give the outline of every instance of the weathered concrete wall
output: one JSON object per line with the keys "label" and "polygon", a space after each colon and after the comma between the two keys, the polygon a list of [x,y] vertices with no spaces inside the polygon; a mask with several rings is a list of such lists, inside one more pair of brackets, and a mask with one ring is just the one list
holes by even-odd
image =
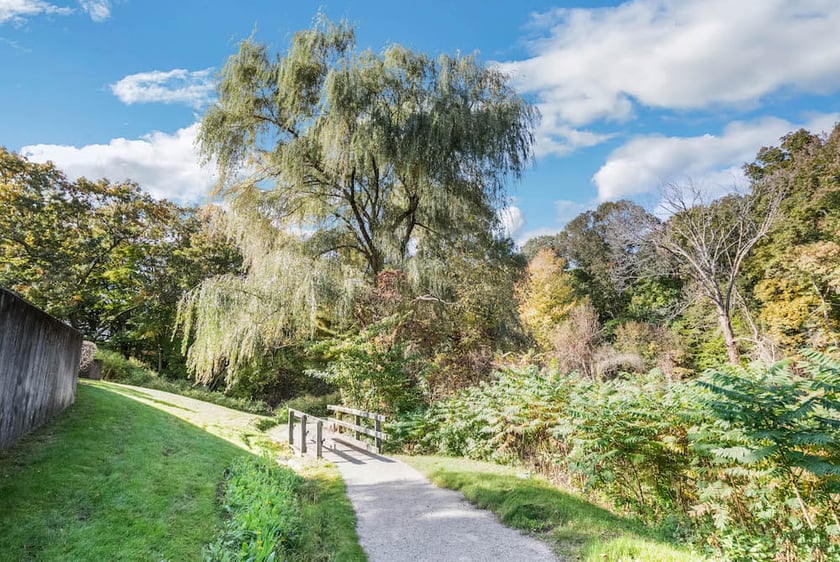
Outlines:
{"label": "weathered concrete wall", "polygon": [[0,450],[11,446],[20,438],[74,402],[82,339],[79,332],[28,303],[7,290],[0,288]]}

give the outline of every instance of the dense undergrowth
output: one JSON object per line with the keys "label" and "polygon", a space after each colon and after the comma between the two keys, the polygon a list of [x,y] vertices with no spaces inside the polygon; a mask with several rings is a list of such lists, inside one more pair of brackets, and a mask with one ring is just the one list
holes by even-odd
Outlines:
{"label": "dense undergrowth", "polygon": [[840,361],[809,351],[800,362],[785,361],[769,367],[731,368],[706,372],[697,383],[667,381],[655,372],[644,377],[598,382],[535,368],[509,368],[499,372],[493,381],[466,390],[424,412],[408,416],[391,428],[409,450],[532,466],[553,479],[666,529],[673,535],[699,544],[714,556],[737,560],[836,560],[840,555],[838,508],[840,490]]}
{"label": "dense undergrowth", "polygon": [[291,470],[282,468],[269,458],[241,457],[234,462],[226,472],[223,501],[228,519],[220,536],[205,549],[205,559],[214,561],[243,560],[261,561],[287,559],[299,549],[302,520],[299,494],[304,480]]}

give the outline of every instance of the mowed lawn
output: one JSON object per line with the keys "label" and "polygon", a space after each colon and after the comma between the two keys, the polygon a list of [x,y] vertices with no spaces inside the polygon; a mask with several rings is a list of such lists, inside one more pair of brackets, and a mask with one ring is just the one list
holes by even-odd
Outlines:
{"label": "mowed lawn", "polygon": [[79,384],[75,405],[0,456],[0,560],[118,560],[169,561],[200,560],[203,545],[211,541],[221,525],[221,510],[215,498],[225,469],[235,457],[250,453],[173,416],[101,388]]}

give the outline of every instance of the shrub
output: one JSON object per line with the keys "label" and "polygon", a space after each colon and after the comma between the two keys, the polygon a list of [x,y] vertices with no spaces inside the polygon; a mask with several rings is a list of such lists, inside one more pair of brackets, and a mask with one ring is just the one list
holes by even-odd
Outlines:
{"label": "shrub", "polygon": [[312,346],[312,352],[321,356],[327,363],[323,369],[307,371],[310,375],[318,377],[339,388],[343,403],[364,410],[390,413],[410,410],[417,407],[421,400],[418,382],[425,363],[411,354],[407,345],[397,341],[397,331],[401,318],[393,315],[369,327],[358,334],[335,338]]}
{"label": "shrub", "polygon": [[525,463],[622,510],[674,529],[689,529],[719,560],[824,560],[840,558],[840,436],[840,360],[810,351],[800,363],[784,362],[769,367],[731,368],[707,372],[698,384],[667,381],[659,371],[625,380],[598,381],[530,368],[508,368],[497,372],[492,381],[464,391],[423,411],[404,416],[389,429],[405,447],[418,452],[431,452],[509,463]]}
{"label": "shrub", "polygon": [[225,475],[223,502],[228,519],[219,537],[205,548],[204,559],[210,561],[223,561],[244,560],[256,562],[294,559],[294,554],[298,549],[302,532],[302,523],[300,495],[303,479],[291,470],[279,466],[270,458],[241,457],[234,462]]}
{"label": "shrub", "polygon": [[286,410],[291,408],[314,416],[324,418],[328,417],[330,413],[327,409],[327,405],[332,404],[339,404],[341,397],[339,393],[336,392],[319,396],[305,395],[294,398],[284,403],[282,407]]}

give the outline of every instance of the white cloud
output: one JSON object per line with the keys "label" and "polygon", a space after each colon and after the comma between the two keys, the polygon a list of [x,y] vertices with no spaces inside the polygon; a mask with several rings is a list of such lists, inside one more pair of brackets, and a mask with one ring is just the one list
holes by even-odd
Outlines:
{"label": "white cloud", "polygon": [[108,19],[111,15],[110,6],[110,0],[79,0],[79,3],[83,10],[90,15],[91,19],[95,22],[102,22]]}
{"label": "white cloud", "polygon": [[539,149],[542,153],[561,152],[569,145],[565,133],[599,121],[622,121],[632,118],[638,106],[662,109],[708,109],[723,105],[736,107],[757,105],[762,97],[783,90],[817,93],[831,92],[840,87],[840,42],[830,40],[840,28],[840,4],[835,0],[742,0],[633,0],[615,7],[591,9],[558,9],[532,16],[532,28],[542,36],[528,43],[534,54],[530,59],[501,64],[521,91],[536,95],[544,118],[539,135],[555,141]]}
{"label": "white cloud", "polygon": [[690,179],[710,190],[723,190],[746,183],[741,167],[744,163],[752,161],[760,147],[776,143],[781,136],[795,129],[804,128],[813,132],[830,131],[840,116],[836,113],[812,116],[806,124],[795,124],[783,119],[768,117],[747,122],[735,121],[726,126],[720,135],[707,134],[693,137],[669,137],[654,135],[636,137],[614,151],[592,178],[598,190],[598,201],[605,201],[645,193],[652,193],[666,184]]}
{"label": "white cloud", "polygon": [[0,0],[0,24],[7,22],[18,24],[22,23],[28,17],[44,14],[67,15],[72,13],[72,9],[64,7],[60,7],[41,0]]}
{"label": "white cloud", "polygon": [[213,69],[208,68],[200,71],[190,71],[183,69],[175,69],[168,71],[153,71],[134,74],[126,76],[110,86],[113,93],[125,104],[144,103],[183,103],[198,109],[208,103],[214,90]]}
{"label": "white cloud", "polygon": [[558,200],[554,202],[556,213],[556,223],[562,228],[569,222],[585,211],[586,211],[593,207],[592,203],[583,203],[570,200]]}
{"label": "white cloud", "polygon": [[[75,12],[72,8],[54,5],[43,0],[0,0],[0,24],[10,21],[15,24],[21,24],[29,17],[45,14],[60,15],[65,16]],[[102,22],[110,18],[110,0],[79,0],[79,4],[82,10],[89,15],[94,22]]]}
{"label": "white cloud", "polygon": [[202,166],[194,148],[198,127],[197,123],[170,134],[154,132],[134,140],[122,138],[113,139],[107,144],[96,144],[79,147],[41,144],[22,147],[20,153],[33,161],[43,162],[50,160],[74,179],[82,176],[92,179],[107,178],[113,181],[133,180],[153,196],[183,202],[195,202],[206,196],[215,181],[211,166]]}
{"label": "white cloud", "polygon": [[498,214],[502,227],[503,234],[508,237],[513,238],[522,228],[525,224],[525,220],[522,212],[520,208],[514,205],[510,204],[499,211]]}

